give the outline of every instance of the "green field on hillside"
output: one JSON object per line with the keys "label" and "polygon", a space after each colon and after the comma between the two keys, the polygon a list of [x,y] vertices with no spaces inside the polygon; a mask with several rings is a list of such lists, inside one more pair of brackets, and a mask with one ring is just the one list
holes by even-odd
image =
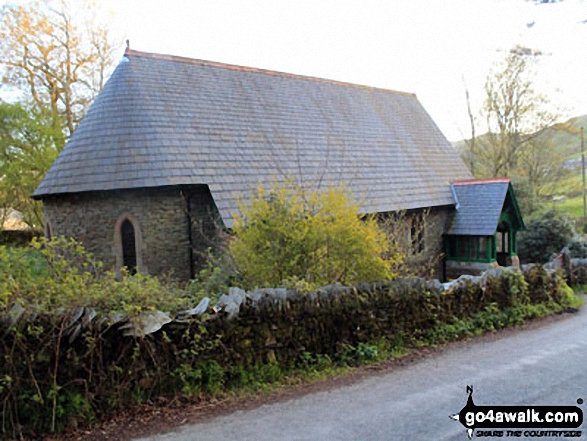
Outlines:
{"label": "green field on hillside", "polygon": [[571,198],[566,198],[562,201],[558,202],[553,202],[553,206],[556,210],[567,214],[575,218],[579,218],[583,216],[583,199],[582,195]]}
{"label": "green field on hillside", "polygon": [[[553,201],[553,205],[556,209],[568,214],[575,218],[583,217],[583,202],[582,189],[583,185],[580,164],[576,164],[576,168],[569,171],[569,175],[565,178],[559,181],[554,189],[553,194],[566,197],[561,201]],[[580,143],[580,127],[587,127],[587,116],[582,116],[569,120],[567,123],[555,126],[551,131],[550,138],[556,147],[559,153],[564,156],[565,161],[581,158]]]}
{"label": "green field on hillside", "polygon": [[568,176],[558,182],[553,192],[554,195],[563,195],[572,198],[582,194],[582,178],[580,174],[580,170],[573,170]]}

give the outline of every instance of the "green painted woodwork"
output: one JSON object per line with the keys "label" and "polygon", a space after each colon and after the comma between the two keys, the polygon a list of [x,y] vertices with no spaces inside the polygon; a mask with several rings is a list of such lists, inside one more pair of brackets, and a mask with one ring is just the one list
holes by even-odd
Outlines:
{"label": "green painted woodwork", "polygon": [[445,237],[445,253],[447,260],[473,262],[479,262],[490,263],[496,261],[495,246],[495,237],[489,236],[464,236],[450,235]]}

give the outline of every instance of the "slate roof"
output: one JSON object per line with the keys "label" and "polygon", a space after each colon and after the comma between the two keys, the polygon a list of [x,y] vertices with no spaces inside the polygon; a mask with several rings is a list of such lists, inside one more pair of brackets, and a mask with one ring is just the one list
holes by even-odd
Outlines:
{"label": "slate roof", "polygon": [[506,178],[496,178],[498,179],[456,181],[452,184],[456,195],[457,207],[453,215],[447,234],[452,235],[468,235],[489,236],[495,234],[504,205],[510,184],[510,179]]}
{"label": "slate roof", "polygon": [[268,186],[289,176],[310,185],[347,184],[362,202],[362,212],[381,212],[455,204],[448,181],[472,177],[453,146],[448,142],[414,95],[352,84],[199,60],[127,50],[123,59],[34,194],[35,199],[57,194],[104,190],[196,184],[207,184],[225,224],[230,227],[240,199],[255,191],[260,183]]}

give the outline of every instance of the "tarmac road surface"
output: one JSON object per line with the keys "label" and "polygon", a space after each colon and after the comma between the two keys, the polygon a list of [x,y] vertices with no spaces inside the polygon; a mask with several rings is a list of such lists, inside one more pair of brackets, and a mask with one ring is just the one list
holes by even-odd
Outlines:
{"label": "tarmac road surface", "polygon": [[[325,441],[352,440],[361,441],[404,440],[467,440],[466,431],[460,423],[449,418],[450,414],[458,413],[467,402],[466,385],[474,385],[473,397],[476,405],[554,405],[575,406],[580,398],[586,401],[580,408],[587,413],[587,304],[580,312],[533,329],[522,330],[492,341],[481,339],[384,374],[370,377],[352,385],[222,416],[205,423],[181,426],[175,432],[141,439],[145,441],[220,441],[227,440],[250,441]],[[559,439],[563,437],[510,437],[504,432],[503,440],[532,439],[538,440]],[[581,427],[582,439],[587,439],[587,426],[584,422]],[[498,437],[476,437],[494,440]]]}

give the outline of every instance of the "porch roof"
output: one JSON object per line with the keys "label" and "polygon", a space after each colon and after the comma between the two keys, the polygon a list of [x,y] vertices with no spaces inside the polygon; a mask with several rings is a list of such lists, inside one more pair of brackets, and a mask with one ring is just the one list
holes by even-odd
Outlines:
{"label": "porch roof", "polygon": [[516,222],[517,229],[523,228],[523,221],[521,217],[509,178],[497,178],[493,179],[458,181],[451,183],[457,205],[447,231],[448,235],[463,235],[490,236],[494,234],[497,228],[501,214],[505,208],[508,197],[511,199],[510,203]]}

